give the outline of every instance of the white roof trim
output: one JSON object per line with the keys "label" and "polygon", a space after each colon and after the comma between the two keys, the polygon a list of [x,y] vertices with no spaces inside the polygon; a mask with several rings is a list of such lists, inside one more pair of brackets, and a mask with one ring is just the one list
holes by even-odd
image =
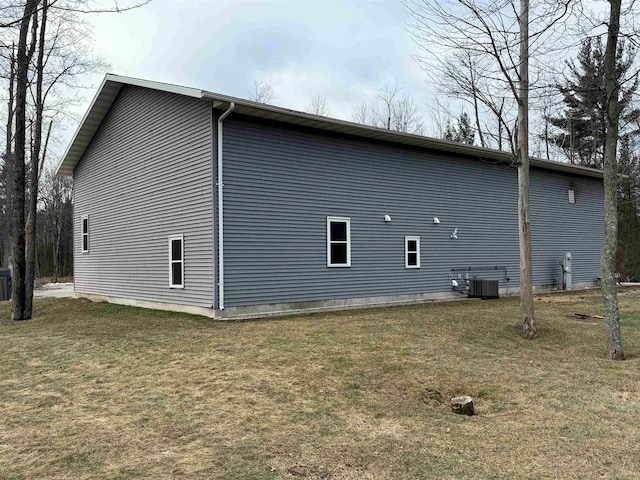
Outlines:
{"label": "white roof trim", "polygon": [[[214,108],[226,108],[229,102],[236,102],[235,113],[237,113],[329,131],[434,150],[458,154],[510,164],[514,162],[514,157],[508,152],[485,148],[411,134],[392,131],[337,119],[330,118],[259,103],[193,88],[110,74],[107,73],[57,169],[57,175],[73,175],[73,171],[123,85],[132,85],[212,101]],[[531,158],[532,167],[565,172],[576,175],[602,178],[604,173],[600,170],[537,158]]]}
{"label": "white roof trim", "polygon": [[205,93],[203,90],[188,87],[165,83],[129,77],[121,76],[113,74],[107,74],[104,81],[109,81],[152,89],[197,98],[202,98]]}

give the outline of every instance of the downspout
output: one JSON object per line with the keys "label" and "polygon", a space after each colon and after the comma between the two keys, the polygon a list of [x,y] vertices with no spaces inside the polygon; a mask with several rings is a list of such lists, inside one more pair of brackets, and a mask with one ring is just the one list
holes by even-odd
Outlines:
{"label": "downspout", "polygon": [[224,246],[223,223],[224,218],[223,201],[223,134],[222,123],[225,118],[235,109],[235,102],[230,102],[229,107],[218,119],[217,130],[217,176],[218,198],[218,305],[220,310],[224,310]]}

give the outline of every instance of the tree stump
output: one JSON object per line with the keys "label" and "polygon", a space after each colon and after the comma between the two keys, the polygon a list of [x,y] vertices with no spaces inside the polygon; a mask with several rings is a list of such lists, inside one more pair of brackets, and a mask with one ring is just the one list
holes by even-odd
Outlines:
{"label": "tree stump", "polygon": [[451,399],[451,407],[454,413],[466,415],[471,416],[475,415],[475,411],[474,407],[473,400],[470,396],[460,396]]}

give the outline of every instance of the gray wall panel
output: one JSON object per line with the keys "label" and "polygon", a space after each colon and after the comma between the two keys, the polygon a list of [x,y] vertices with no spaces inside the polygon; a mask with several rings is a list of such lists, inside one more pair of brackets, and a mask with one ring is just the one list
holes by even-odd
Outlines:
{"label": "gray wall panel", "polygon": [[[449,269],[459,266],[502,265],[509,267],[510,286],[518,286],[517,176],[514,168],[471,159],[446,157],[438,153],[377,143],[274,123],[261,122],[233,114],[224,123],[225,171],[225,293],[227,306],[402,294],[447,292],[450,288]],[[600,251],[603,233],[602,181],[539,170],[532,170],[532,203],[534,266],[534,283],[543,284],[561,280],[560,258],[567,249],[574,254],[574,282],[589,282],[599,276]],[[351,217],[352,253],[351,268],[328,268],[326,264],[326,216]],[[421,235],[421,269],[404,269],[404,235]],[[578,190],[578,204],[568,205],[567,188],[572,182]],[[449,238],[454,228],[458,228],[458,240]],[[391,215],[392,223],[384,223],[384,214]],[[442,223],[434,226],[432,217],[438,217]]]}
{"label": "gray wall panel", "polygon": [[[211,119],[210,104],[196,99],[125,85],[75,170],[74,239],[75,289],[80,292],[152,301],[211,307],[214,303],[213,260],[213,203]],[[169,289],[168,235],[183,234],[185,239],[185,289]],[[90,215],[90,254],[81,253],[81,217]]]}

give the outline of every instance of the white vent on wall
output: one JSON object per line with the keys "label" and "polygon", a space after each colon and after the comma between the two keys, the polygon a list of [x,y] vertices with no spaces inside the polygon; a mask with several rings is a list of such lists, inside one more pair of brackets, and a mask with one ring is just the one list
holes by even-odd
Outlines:
{"label": "white vent on wall", "polygon": [[576,202],[575,188],[573,187],[569,187],[568,192],[568,202],[571,204],[575,204]]}

